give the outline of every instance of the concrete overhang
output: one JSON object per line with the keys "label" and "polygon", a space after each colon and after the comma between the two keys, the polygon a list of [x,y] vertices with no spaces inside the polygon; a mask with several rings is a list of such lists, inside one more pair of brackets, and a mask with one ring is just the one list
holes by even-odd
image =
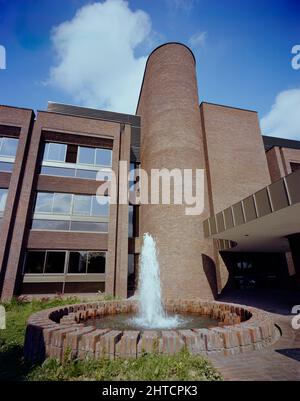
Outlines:
{"label": "concrete overhang", "polygon": [[206,238],[218,239],[219,250],[226,250],[234,252],[285,252],[289,251],[289,243],[287,237],[292,234],[300,232],[300,170],[297,170],[248,197],[204,221],[204,232]]}

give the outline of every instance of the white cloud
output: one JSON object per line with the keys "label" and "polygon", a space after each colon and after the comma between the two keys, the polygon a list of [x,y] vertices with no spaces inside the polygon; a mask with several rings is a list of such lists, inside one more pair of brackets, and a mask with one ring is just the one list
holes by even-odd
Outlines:
{"label": "white cloud", "polygon": [[58,59],[57,65],[53,66],[50,71],[50,83],[71,95],[75,102],[88,107],[104,108],[119,112],[134,113],[137,102],[145,65],[146,57],[139,57],[135,55],[136,48],[149,39],[151,31],[151,20],[147,13],[141,10],[133,11],[129,8],[128,2],[121,0],[106,0],[104,3],[96,2],[80,8],[72,20],[66,21],[53,29],[52,40]]}
{"label": "white cloud", "polygon": [[280,92],[277,96],[274,103],[271,108],[270,112],[263,117],[260,122],[262,131],[264,135],[300,140],[300,88],[298,89],[293,89]]}
{"label": "white cloud", "polygon": [[196,50],[203,46],[205,43],[207,35],[207,32],[202,32],[200,33],[196,33],[190,37],[189,42],[190,46],[194,49]]}

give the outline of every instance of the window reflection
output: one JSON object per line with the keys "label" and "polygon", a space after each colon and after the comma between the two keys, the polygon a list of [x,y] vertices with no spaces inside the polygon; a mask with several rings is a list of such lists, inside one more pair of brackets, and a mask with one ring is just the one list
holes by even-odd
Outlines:
{"label": "window reflection", "polygon": [[106,252],[92,251],[60,251],[48,250],[44,251],[36,250],[31,250],[27,252],[24,272],[28,274],[94,274],[105,273],[106,257]]}
{"label": "window reflection", "polygon": [[74,196],[73,214],[76,215],[82,215],[89,216],[91,213],[91,196],[77,195]]}
{"label": "window reflection", "polygon": [[7,198],[8,193],[8,189],[6,189],[0,188],[0,213],[2,214],[4,212]]}
{"label": "window reflection", "polygon": [[87,164],[94,165],[95,163],[95,155],[96,149],[94,148],[83,147],[79,147],[78,163],[83,164]]}
{"label": "window reflection", "polygon": [[72,194],[61,194],[55,193],[54,195],[53,208],[53,213],[56,214],[62,214],[69,215],[71,211]]}
{"label": "window reflection", "polygon": [[0,162],[0,171],[7,172],[11,172],[13,171],[14,163],[8,162]]}
{"label": "window reflection", "polygon": [[45,148],[44,156],[44,160],[49,161],[59,161],[64,162],[66,156],[67,146],[66,144],[52,143],[46,143]]}
{"label": "window reflection", "polygon": [[0,156],[11,157],[15,157],[17,152],[18,144],[18,139],[16,138],[1,137],[0,140]]}
{"label": "window reflection", "polygon": [[68,273],[77,274],[81,274],[86,273],[87,267],[87,253],[85,252],[70,252],[69,257]]}
{"label": "window reflection", "polygon": [[[74,177],[86,179],[96,179],[97,173],[100,167],[107,168],[111,168],[112,164],[112,150],[110,149],[89,147],[69,144],[65,144],[50,142],[45,143],[43,162],[41,168],[41,174],[69,177]],[[111,180],[111,171],[101,171],[103,174],[103,180]],[[62,167],[54,165],[57,163],[62,164]]]}
{"label": "window reflection", "polygon": [[52,211],[53,201],[54,193],[45,193],[39,192],[37,195],[35,208],[35,212],[38,213],[51,213]]}

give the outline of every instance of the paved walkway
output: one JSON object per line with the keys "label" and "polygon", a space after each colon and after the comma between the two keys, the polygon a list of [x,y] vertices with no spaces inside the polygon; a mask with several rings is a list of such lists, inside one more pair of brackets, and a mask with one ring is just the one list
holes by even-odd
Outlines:
{"label": "paved walkway", "polygon": [[277,342],[269,347],[259,351],[227,357],[223,356],[213,357],[210,358],[213,364],[220,372],[226,380],[241,381],[239,380],[264,381],[295,380],[300,381],[300,330],[294,330],[291,326],[291,320],[293,316],[290,314],[292,306],[296,304],[300,305],[300,295],[294,294],[295,298],[291,298],[290,292],[287,297],[282,293],[271,292],[267,293],[238,293],[223,296],[219,299],[222,301],[227,301],[256,306],[269,311],[272,315],[276,324],[281,328],[282,335]]}

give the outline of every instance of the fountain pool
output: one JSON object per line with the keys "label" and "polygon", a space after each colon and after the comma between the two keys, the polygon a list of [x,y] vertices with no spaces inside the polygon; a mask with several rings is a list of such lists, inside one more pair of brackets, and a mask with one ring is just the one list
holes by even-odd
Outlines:
{"label": "fountain pool", "polygon": [[191,353],[208,355],[216,352],[227,355],[254,350],[258,350],[276,341],[278,332],[270,316],[264,312],[251,307],[199,299],[162,299],[159,265],[155,241],[149,234],[145,234],[141,253],[138,292],[136,297],[125,300],[99,301],[59,307],[38,312],[31,316],[27,324],[24,348],[25,359],[34,362],[43,360],[49,356],[62,361],[67,350],[72,349],[72,357],[81,359],[90,358],[98,358],[137,357],[146,353],[157,352],[167,354],[173,354],[186,347]]}
{"label": "fountain pool", "polygon": [[[127,330],[139,330],[141,331],[147,329],[163,330],[170,329],[170,327],[164,325],[164,321],[160,327],[159,321],[154,327],[152,326],[148,327],[143,324],[143,320],[136,319],[136,314],[132,313],[120,313],[122,314],[111,315],[107,315],[101,318],[88,320],[85,322],[85,326],[92,326],[98,329],[104,329],[109,327],[110,329]],[[196,313],[182,313],[178,314],[174,313],[168,313],[168,320],[172,322],[176,321],[176,329],[182,329],[203,328],[214,327],[218,326],[218,320],[212,318],[208,316],[203,316]]]}

